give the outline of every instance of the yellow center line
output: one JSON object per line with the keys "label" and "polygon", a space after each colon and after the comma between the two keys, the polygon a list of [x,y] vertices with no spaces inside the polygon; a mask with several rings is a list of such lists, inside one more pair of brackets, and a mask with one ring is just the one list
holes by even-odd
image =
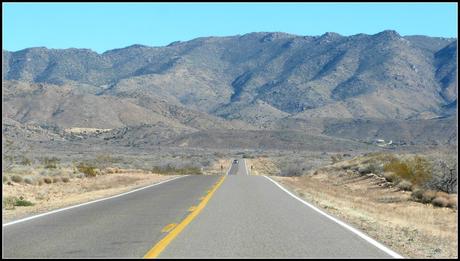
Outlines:
{"label": "yellow center line", "polygon": [[215,192],[221,185],[225,179],[226,176],[223,176],[212,190],[211,189],[208,193],[196,208],[170,232],[152,248],[145,254],[144,258],[154,258],[158,257],[163,250],[184,230],[187,226],[204,208]]}
{"label": "yellow center line", "polygon": [[162,229],[161,232],[168,232],[172,230],[176,225],[177,227],[177,224],[176,223],[173,223],[169,224]]}

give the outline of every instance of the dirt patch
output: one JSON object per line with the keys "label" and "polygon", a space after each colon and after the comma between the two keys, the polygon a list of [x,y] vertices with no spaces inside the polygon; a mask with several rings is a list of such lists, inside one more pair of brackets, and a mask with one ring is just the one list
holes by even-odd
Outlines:
{"label": "dirt patch", "polygon": [[2,208],[3,216],[3,222],[8,222],[19,218],[52,210],[114,195],[152,184],[175,177],[170,175],[166,176],[140,171],[135,171],[131,170],[130,172],[126,171],[121,171],[124,173],[116,173],[104,175],[100,175],[90,178],[72,178],[65,182],[54,183],[38,185],[32,185],[24,183],[17,183],[3,184],[3,200],[16,197],[25,199],[33,203],[33,206],[22,207],[18,206],[8,209]]}
{"label": "dirt patch", "polygon": [[404,256],[414,258],[451,258],[458,257],[458,242],[457,209],[437,208],[430,204],[423,204],[410,200],[410,192],[402,191],[396,187],[388,187],[382,179],[372,175],[358,175],[344,171],[340,172],[328,171],[318,171],[311,175],[299,177],[273,177],[278,181],[304,199],[352,225]]}
{"label": "dirt patch", "polygon": [[111,131],[113,129],[109,129],[91,128],[81,128],[75,127],[73,128],[68,128],[64,130],[66,132],[76,134],[97,133],[102,133]]}

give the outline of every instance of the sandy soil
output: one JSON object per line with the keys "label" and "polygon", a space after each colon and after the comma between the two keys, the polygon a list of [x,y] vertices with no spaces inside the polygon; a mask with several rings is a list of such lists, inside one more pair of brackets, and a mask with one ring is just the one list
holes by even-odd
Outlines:
{"label": "sandy soil", "polygon": [[315,175],[296,177],[275,177],[273,178],[307,201],[359,229],[404,256],[414,258],[451,258],[458,257],[458,231],[457,218],[458,214],[456,209],[434,207],[430,204],[424,204],[416,202],[410,200],[410,192],[399,191],[398,189],[384,186],[380,178],[370,175],[361,176],[343,172],[317,171]]}
{"label": "sandy soil", "polygon": [[152,184],[175,177],[171,175],[165,176],[146,172],[130,170],[132,171],[123,171],[123,173],[117,173],[102,175],[92,178],[73,178],[67,183],[62,182],[49,184],[36,185],[9,183],[13,185],[3,184],[3,199],[10,197],[22,197],[31,202],[35,205],[25,207],[17,206],[12,209],[6,209],[2,208],[3,222],[6,222],[34,214],[38,214],[52,210],[114,195]]}

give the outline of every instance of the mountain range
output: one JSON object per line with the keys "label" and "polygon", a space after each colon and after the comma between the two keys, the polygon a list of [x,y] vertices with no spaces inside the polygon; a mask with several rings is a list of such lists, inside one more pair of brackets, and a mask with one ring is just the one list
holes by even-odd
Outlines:
{"label": "mountain range", "polygon": [[163,47],[136,45],[107,51],[101,54],[88,49],[49,49],[44,47],[30,48],[14,52],[2,50],[2,118],[21,124],[53,125],[62,128],[78,127],[112,129],[144,125],[166,127],[179,133],[192,133],[200,131],[233,130],[263,130],[272,131],[287,129],[322,135],[336,135],[331,126],[347,125],[347,130],[358,119],[368,119],[380,127],[397,122],[414,121],[430,125],[437,120],[448,121],[456,125],[458,87],[457,64],[457,39],[422,36],[401,36],[395,31],[387,30],[373,35],[361,34],[345,36],[334,33],[326,33],[320,36],[302,36],[276,32],[262,32],[224,37],[203,37],[184,42],[175,42]]}

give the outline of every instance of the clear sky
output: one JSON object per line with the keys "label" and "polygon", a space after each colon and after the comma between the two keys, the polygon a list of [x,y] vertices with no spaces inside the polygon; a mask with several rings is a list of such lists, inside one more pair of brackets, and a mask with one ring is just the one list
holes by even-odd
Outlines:
{"label": "clear sky", "polygon": [[373,34],[388,29],[396,30],[402,35],[424,35],[446,37],[457,37],[457,3],[421,3],[417,4],[383,3],[378,4],[340,3],[268,3],[264,4],[254,3],[231,3],[219,4],[197,3],[122,3],[105,4],[63,3],[59,4],[51,3],[34,4],[28,3],[2,3],[3,21],[3,48],[10,51],[15,51],[30,47],[44,46],[50,48],[90,48],[100,53],[109,49],[120,48],[135,44],[142,44],[152,46],[163,46],[178,40],[184,41],[203,36],[225,36],[243,34],[251,32],[271,32],[276,31],[304,35],[320,35],[326,32],[336,32],[343,35],[351,35],[359,33]]}

